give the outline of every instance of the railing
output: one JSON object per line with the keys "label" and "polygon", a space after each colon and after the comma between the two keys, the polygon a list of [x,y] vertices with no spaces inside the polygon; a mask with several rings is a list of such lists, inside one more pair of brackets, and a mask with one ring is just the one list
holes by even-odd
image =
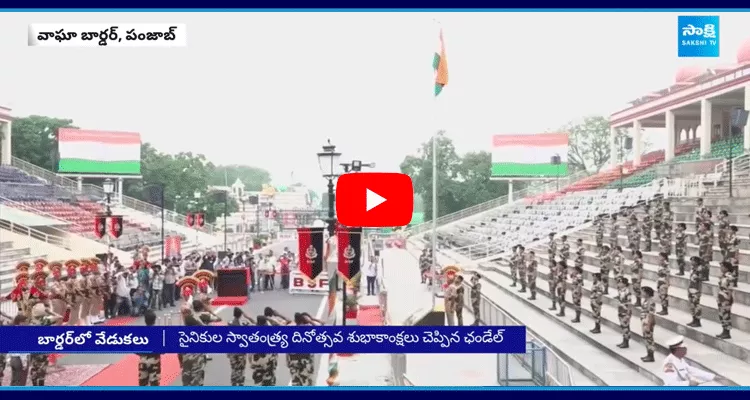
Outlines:
{"label": "railing", "polygon": [[70,250],[71,248],[69,241],[66,238],[47,234],[32,228],[5,220],[0,219],[0,228],[7,230],[11,232],[57,246]]}
{"label": "railing", "polygon": [[[103,198],[107,197],[102,187],[89,184],[82,185],[83,191],[79,191],[77,181],[69,178],[58,175],[52,172],[15,157],[12,157],[12,166],[20,169],[30,174],[41,178],[52,184],[57,185],[69,190],[73,193],[78,193],[95,197]],[[122,205],[138,211],[154,215],[160,215],[161,208],[140,200],[127,196],[122,196]],[[181,225],[185,225],[187,219],[184,215],[168,210],[164,210],[165,220]],[[211,224],[205,224],[204,228],[208,232],[213,232],[215,227]]]}
{"label": "railing", "polygon": [[664,178],[656,180],[650,184],[665,197],[669,198],[680,197],[704,197],[709,190],[709,183],[714,185],[722,176],[714,177],[709,177],[703,175],[693,178],[678,178],[670,179]]}
{"label": "railing", "polygon": [[[736,157],[732,159],[732,170],[733,174],[738,175],[744,174],[750,171],[750,154],[746,153]],[[715,173],[720,173],[728,176],[729,167],[728,169],[729,160],[725,160],[717,165],[714,170]]]}
{"label": "railing", "polygon": [[[535,336],[527,332],[527,342],[533,343],[532,349],[536,348],[543,349],[544,355],[544,361],[540,364],[539,358],[532,360],[534,353],[515,354],[511,355],[529,371],[534,382],[542,386],[575,386],[570,365]],[[505,312],[502,307],[481,293],[480,298],[478,322],[483,325],[492,326],[518,326],[523,325]],[[464,305],[470,313],[471,295],[471,287],[466,283],[464,293],[465,298]],[[498,355],[499,362],[506,355]],[[498,384],[507,384],[511,381],[502,382]]]}
{"label": "railing", "polygon": [[[580,171],[576,173],[559,179],[559,181],[552,179],[547,181],[532,183],[524,189],[513,193],[513,202],[523,200],[524,198],[542,193],[553,192],[557,191],[557,188],[563,189],[567,186],[589,175],[588,171]],[[436,222],[438,227],[474,215],[497,208],[510,203],[507,195],[463,209],[453,213],[438,217]],[[417,234],[430,230],[433,223],[429,221],[412,227],[407,231],[411,235]]]}

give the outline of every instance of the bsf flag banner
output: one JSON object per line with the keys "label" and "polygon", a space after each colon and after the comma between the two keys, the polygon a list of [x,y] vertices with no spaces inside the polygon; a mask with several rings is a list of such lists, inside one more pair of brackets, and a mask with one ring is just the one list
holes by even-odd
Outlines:
{"label": "bsf flag banner", "polygon": [[299,270],[305,276],[310,279],[315,279],[323,270],[324,244],[324,228],[298,228],[298,242]]}
{"label": "bsf flag banner", "polygon": [[118,238],[122,235],[123,231],[123,217],[121,216],[113,216],[111,217],[110,218],[110,233],[114,238]]}
{"label": "bsf flag banner", "polygon": [[338,260],[338,271],[344,280],[348,281],[358,276],[361,270],[361,248],[362,228],[351,228],[341,226],[338,231],[337,236]]}
{"label": "bsf flag banner", "polygon": [[103,238],[106,234],[106,216],[96,216],[95,218],[94,231],[96,235],[99,239]]}

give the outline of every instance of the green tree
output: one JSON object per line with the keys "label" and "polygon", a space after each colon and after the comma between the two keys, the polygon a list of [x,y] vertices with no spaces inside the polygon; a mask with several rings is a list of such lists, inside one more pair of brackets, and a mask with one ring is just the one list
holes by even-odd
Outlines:
{"label": "green tree", "polygon": [[269,172],[261,168],[244,165],[221,165],[215,167],[213,172],[210,177],[209,184],[216,186],[232,185],[238,177],[243,182],[247,191],[260,191],[263,184],[267,184],[271,182],[271,177]]}
{"label": "green tree", "polygon": [[[505,195],[507,191],[507,183],[490,180],[491,155],[486,152],[472,152],[460,157],[456,152],[451,139],[440,133],[437,137],[438,154],[437,161],[438,184],[437,191],[438,215],[441,216]],[[422,199],[425,220],[432,220],[432,138],[420,147],[416,155],[408,155],[401,164],[401,171],[412,178],[416,197]]]}
{"label": "green tree", "polygon": [[[608,118],[601,116],[587,116],[580,122],[571,122],[560,130],[569,134],[568,164],[571,172],[583,170],[592,170],[598,172],[601,168],[609,163],[611,158],[610,135],[610,126]],[[618,143],[626,137],[631,137],[626,129],[617,129]],[[642,148],[643,152],[648,151],[652,144],[644,140]],[[623,150],[625,159],[632,155],[632,150],[627,150]],[[620,154],[615,154],[615,158],[620,158]]]}
{"label": "green tree", "polygon": [[490,179],[490,174],[492,162],[490,153],[485,151],[467,153],[461,157],[461,163],[459,167],[459,173],[458,177],[461,189],[456,195],[460,197],[463,208],[482,203],[508,194],[508,185],[507,181],[494,181]]}
{"label": "green tree", "polygon": [[57,133],[59,128],[77,128],[73,124],[73,120],[43,116],[33,115],[28,117],[18,118],[13,121],[11,134],[12,138],[11,151],[13,155],[40,167],[49,170],[56,170],[55,164],[57,157]]}

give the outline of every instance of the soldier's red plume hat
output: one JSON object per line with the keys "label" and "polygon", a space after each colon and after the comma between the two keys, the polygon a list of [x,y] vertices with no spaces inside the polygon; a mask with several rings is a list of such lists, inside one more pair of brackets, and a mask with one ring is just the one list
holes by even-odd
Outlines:
{"label": "soldier's red plume hat", "polygon": [[62,267],[63,269],[62,263],[58,261],[54,261],[54,262],[49,263],[48,268],[50,272],[54,278],[58,279],[62,277]]}
{"label": "soldier's red plume hat", "polygon": [[16,270],[18,274],[23,273],[28,273],[31,267],[30,263],[26,261],[22,261],[17,264],[16,269]]}
{"label": "soldier's red plume hat", "polygon": [[181,295],[186,299],[195,293],[199,283],[193,276],[189,276],[183,278],[176,282],[177,287],[179,287]]}
{"label": "soldier's red plume hat", "polygon": [[209,282],[211,282],[215,279],[215,275],[212,271],[204,270],[198,270],[191,276],[194,278],[198,281],[205,280]]}
{"label": "soldier's red plume hat", "polygon": [[70,278],[75,277],[77,274],[77,269],[80,265],[80,262],[76,260],[69,260],[65,262],[65,267],[67,272],[67,276]]}

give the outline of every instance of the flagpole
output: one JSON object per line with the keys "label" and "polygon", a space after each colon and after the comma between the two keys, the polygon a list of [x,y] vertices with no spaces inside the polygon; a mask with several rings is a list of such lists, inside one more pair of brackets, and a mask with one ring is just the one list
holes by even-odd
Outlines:
{"label": "flagpole", "polygon": [[438,136],[440,132],[439,131],[433,136],[432,145],[432,239],[431,243],[432,249],[432,272],[433,276],[432,301],[432,308],[434,309],[436,305],[437,289],[438,285],[437,264],[437,253],[436,249],[437,245],[437,178],[437,152],[438,148],[437,143]]}
{"label": "flagpole", "polygon": [[[438,147],[437,142],[439,135],[443,132],[439,128],[433,136],[432,143],[432,233],[431,248],[432,252],[431,256],[432,278],[432,309],[434,310],[436,305],[437,299],[441,284],[440,283],[437,258],[437,218],[438,214],[437,189],[438,180],[437,177],[437,157]],[[448,63],[444,58],[445,54],[442,32],[442,28],[440,22],[433,18],[433,22],[436,23],[439,28],[440,47],[437,51],[440,58],[440,63]],[[440,69],[440,65],[436,65],[436,86],[439,82],[443,84],[447,84],[447,75],[444,82],[440,82]],[[435,101],[436,121],[439,114],[437,108],[437,103],[439,92],[436,90],[434,98]]]}

